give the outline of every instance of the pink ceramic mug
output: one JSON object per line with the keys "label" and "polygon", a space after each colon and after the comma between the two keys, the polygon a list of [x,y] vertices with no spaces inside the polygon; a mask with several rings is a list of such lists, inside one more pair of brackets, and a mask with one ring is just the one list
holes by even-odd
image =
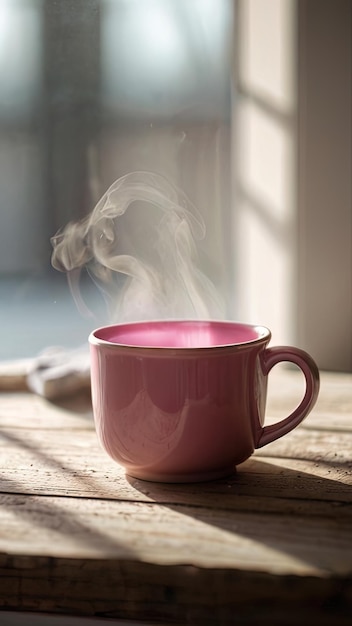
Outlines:
{"label": "pink ceramic mug", "polygon": [[[116,461],[125,467],[127,474],[142,479],[165,482],[186,482],[216,479],[233,473],[236,465],[246,460],[254,451],[291,431],[302,421],[315,404],[319,389],[319,374],[316,364],[307,353],[292,347],[267,347],[271,335],[268,328],[224,321],[154,321],[122,324],[97,329],[90,336],[92,400],[97,434],[106,452]],[[306,381],[305,395],[295,411],[274,425],[264,426],[264,419],[268,373],[274,365],[283,361],[293,362],[302,370]]]}

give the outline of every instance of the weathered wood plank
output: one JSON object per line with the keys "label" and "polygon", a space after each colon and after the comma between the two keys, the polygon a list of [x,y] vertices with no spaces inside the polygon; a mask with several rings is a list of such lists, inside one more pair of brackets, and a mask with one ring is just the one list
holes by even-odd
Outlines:
{"label": "weathered wood plank", "polygon": [[[0,492],[21,493],[146,501],[189,503],[226,509],[233,509],[279,511],[296,510],[297,507],[311,515],[324,512],[330,516],[351,514],[351,506],[338,510],[338,503],[352,504],[352,477],[345,460],[343,446],[341,456],[335,456],[329,461],[329,452],[324,456],[327,444],[331,445],[332,438],[325,433],[315,432],[316,439],[312,445],[297,431],[290,436],[289,451],[292,455],[272,457],[259,451],[250,460],[238,467],[235,475],[225,480],[197,485],[158,485],[125,477],[123,468],[111,460],[100,447],[93,430],[75,430],[67,434],[67,430],[3,429],[0,433]],[[336,447],[340,445],[341,433],[336,441]],[[348,439],[352,446],[352,433]]]}
{"label": "weathered wood plank", "polygon": [[[234,623],[250,623],[293,624],[304,615],[307,622],[320,624],[349,623],[352,607],[352,498],[351,461],[352,439],[352,375],[323,375],[321,396],[313,412],[302,426],[286,437],[260,450],[229,479],[197,485],[160,485],[125,477],[123,469],[111,461],[98,445],[87,397],[51,404],[31,394],[1,394],[0,399],[0,599],[0,608],[94,615],[179,623]],[[278,377],[273,373],[274,390],[269,398],[268,413],[275,419],[288,413],[299,400],[302,382],[296,372],[286,372]]]}
{"label": "weathered wood plank", "polygon": [[163,565],[188,564],[198,567],[227,568],[266,572],[270,574],[290,574],[323,576],[352,574],[351,520],[311,518],[288,515],[253,515],[245,512],[219,511],[214,508],[197,507],[186,505],[141,503],[117,501],[100,501],[97,508],[96,500],[15,495],[0,495],[1,519],[0,553],[82,559],[106,558],[129,559]]}
{"label": "weathered wood plank", "polygon": [[[163,622],[196,623],[235,623],[262,623],[291,624],[284,616],[288,610],[296,619],[309,616],[323,624],[347,624],[352,604],[350,525],[334,523],[320,525],[317,521],[295,520],[291,517],[234,515],[225,516],[191,507],[159,507],[128,503],[102,503],[98,510],[93,501],[50,498],[26,498],[15,496],[2,499],[1,506],[11,519],[9,526],[12,553],[5,554],[0,540],[0,606],[36,610],[148,620],[157,619]],[[39,559],[33,547],[37,535],[41,538],[43,554]],[[148,517],[155,528],[154,534],[149,532]]]}
{"label": "weathered wood plank", "polygon": [[296,430],[258,450],[257,455],[302,460],[306,459],[312,461],[328,466],[330,470],[341,468],[346,470],[346,478],[351,475],[352,465],[352,432],[347,431],[331,432],[327,430],[322,430],[304,429],[299,426]]}
{"label": "weathered wood plank", "polygon": [[349,626],[352,594],[351,583],[340,577],[326,579],[313,577],[289,576],[279,577],[265,573],[223,569],[196,568],[188,564],[172,566],[158,565],[130,560],[120,561],[113,559],[92,560],[54,559],[47,557],[34,558],[23,556],[0,555],[0,603],[4,608],[15,607],[34,611],[92,615],[103,617],[135,619],[148,623],[152,621],[182,625],[195,624],[244,624],[256,626],[263,624],[294,626],[306,618],[308,624]]}

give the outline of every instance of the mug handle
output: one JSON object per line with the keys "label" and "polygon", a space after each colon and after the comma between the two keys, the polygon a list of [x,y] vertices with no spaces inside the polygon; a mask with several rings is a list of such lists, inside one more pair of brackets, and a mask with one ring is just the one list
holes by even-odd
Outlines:
{"label": "mug handle", "polygon": [[320,384],[319,370],[316,364],[310,355],[304,351],[298,348],[283,346],[278,346],[265,349],[261,355],[262,368],[265,375],[268,375],[271,369],[277,364],[281,362],[289,362],[293,363],[299,367],[305,376],[306,386],[304,397],[299,405],[289,416],[274,424],[263,427],[256,448],[262,447],[286,434],[299,425],[311,410],[316,402],[318,396]]}

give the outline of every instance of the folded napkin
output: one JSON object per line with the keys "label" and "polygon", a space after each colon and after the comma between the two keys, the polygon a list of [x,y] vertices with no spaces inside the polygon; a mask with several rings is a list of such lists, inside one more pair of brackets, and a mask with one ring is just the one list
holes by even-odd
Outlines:
{"label": "folded napkin", "polygon": [[90,386],[90,366],[89,351],[87,347],[78,348],[70,350],[60,347],[50,347],[42,352],[33,360],[28,368],[26,381],[29,389],[35,393],[51,400],[70,395],[83,390],[89,390]]}

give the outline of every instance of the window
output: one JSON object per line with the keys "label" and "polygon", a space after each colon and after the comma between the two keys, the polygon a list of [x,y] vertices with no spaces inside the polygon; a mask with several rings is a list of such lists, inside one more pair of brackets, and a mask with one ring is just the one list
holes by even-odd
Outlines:
{"label": "window", "polygon": [[89,330],[108,319],[101,293],[86,275],[81,278],[81,289],[94,318],[82,317],[71,296],[65,277],[50,267],[50,237],[72,220],[77,220],[88,214],[111,183],[119,177],[136,170],[155,171],[180,187],[198,208],[207,227],[207,239],[199,242],[200,266],[224,294],[231,265],[227,260],[228,251],[226,221],[230,213],[231,83],[231,51],[233,35],[233,2],[229,0],[66,0],[0,0],[0,28],[4,34],[0,46],[0,234],[1,360],[32,355],[49,345],[77,345],[86,342]]}
{"label": "window", "polygon": [[[295,343],[312,353],[321,368],[352,371],[351,56],[351,3],[347,0],[334,3],[326,0],[101,0],[0,0],[0,360],[29,356],[50,345],[84,345],[92,327],[111,321],[101,292],[83,271],[81,278],[82,297],[94,317],[84,317],[75,305],[64,275],[50,268],[50,237],[69,222],[84,218],[113,181],[133,171],[154,171],[182,189],[197,208],[206,228],[206,238],[197,240],[198,266],[215,286],[224,302],[223,316],[269,325],[275,343]],[[137,241],[146,241],[149,236],[135,206],[129,212],[130,227],[138,223]]]}

